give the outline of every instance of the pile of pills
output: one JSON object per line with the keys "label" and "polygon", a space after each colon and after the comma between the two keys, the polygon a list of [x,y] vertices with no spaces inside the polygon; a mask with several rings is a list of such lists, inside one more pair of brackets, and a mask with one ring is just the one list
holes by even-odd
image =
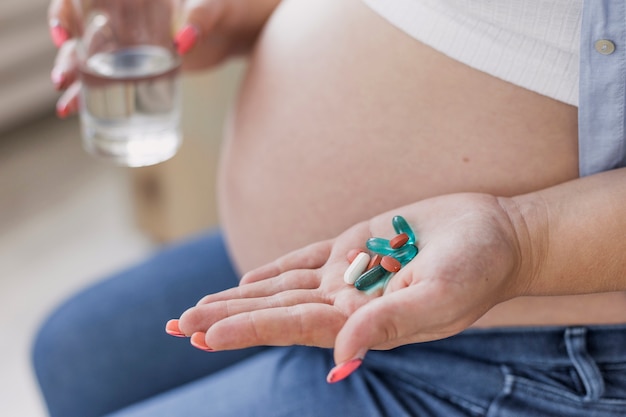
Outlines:
{"label": "pile of pills", "polygon": [[367,291],[379,285],[385,286],[393,274],[397,272],[417,255],[419,249],[415,246],[416,238],[414,232],[402,216],[395,216],[392,221],[393,227],[397,234],[394,238],[389,240],[376,237],[368,239],[366,246],[370,254],[360,249],[353,249],[346,255],[350,264],[344,275],[344,280],[347,284],[354,285],[358,290]]}

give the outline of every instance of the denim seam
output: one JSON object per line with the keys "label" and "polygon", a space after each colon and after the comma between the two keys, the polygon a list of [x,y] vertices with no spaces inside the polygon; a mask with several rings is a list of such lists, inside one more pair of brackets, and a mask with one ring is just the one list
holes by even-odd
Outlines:
{"label": "denim seam", "polygon": [[586,394],[584,399],[588,401],[600,399],[604,392],[604,382],[601,374],[594,361],[588,353],[586,347],[586,329],[581,327],[567,329],[565,333],[566,348],[569,356],[573,364],[579,375],[579,377],[584,385]]}
{"label": "denim seam", "polygon": [[429,384],[422,380],[411,375],[409,379],[402,377],[407,373],[399,372],[396,376],[399,381],[413,388],[419,388],[432,395],[439,397],[440,399],[448,401],[453,404],[463,408],[477,416],[483,416],[486,410],[485,407],[470,401],[439,387]]}
{"label": "denim seam", "polygon": [[611,410],[616,406],[626,407],[626,400],[620,399],[602,398],[591,401],[586,400],[585,397],[578,396],[572,393],[541,383],[522,377],[514,375],[510,375],[511,379],[511,385],[507,394],[513,391],[513,387],[516,385],[522,389],[526,389],[533,392],[535,396],[544,398],[548,400],[568,400],[580,406],[584,406],[587,405],[599,408],[606,408]]}
{"label": "denim seam", "polygon": [[[413,389],[417,388],[426,392],[443,400],[449,401],[450,403],[461,407],[476,416],[480,417],[485,415],[486,408],[481,405],[463,398],[444,389],[428,383],[423,380],[412,375],[407,372],[399,371],[395,375],[396,381],[404,384]],[[372,369],[376,367],[376,360],[372,358],[369,362],[369,365]],[[383,362],[380,364],[382,370],[386,369]]]}
{"label": "denim seam", "polygon": [[613,363],[599,364],[598,368],[602,370],[610,371],[621,370],[626,370],[626,363],[625,363],[619,362],[621,363]]}

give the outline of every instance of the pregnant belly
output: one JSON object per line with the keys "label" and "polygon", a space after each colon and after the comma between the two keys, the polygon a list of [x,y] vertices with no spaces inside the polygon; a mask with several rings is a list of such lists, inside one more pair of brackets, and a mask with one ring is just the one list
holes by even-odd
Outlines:
{"label": "pregnant belly", "polygon": [[267,26],[250,61],[249,67],[227,131],[220,173],[220,212],[235,261],[243,271],[310,242],[334,236],[357,222],[384,211],[434,195],[459,191],[477,191],[504,195],[519,194],[569,179],[577,175],[576,109],[496,79],[451,60],[398,31],[357,0],[288,0],[282,4]]}

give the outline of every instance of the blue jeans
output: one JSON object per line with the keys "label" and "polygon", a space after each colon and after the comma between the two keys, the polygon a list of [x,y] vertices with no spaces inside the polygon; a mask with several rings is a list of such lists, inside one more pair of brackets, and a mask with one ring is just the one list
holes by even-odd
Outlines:
{"label": "blue jeans", "polygon": [[171,337],[164,333],[165,322],[196,302],[202,295],[236,285],[237,277],[231,265],[220,234],[216,232],[167,249],[146,262],[82,292],[61,306],[43,325],[33,347],[34,367],[52,417],[170,417],[187,416],[288,417],[328,416],[357,417],[394,416],[583,417],[626,416],[626,326],[588,326],[471,330],[444,340],[401,347],[390,351],[370,351],[360,369],[344,381],[330,386],[324,378],[333,365],[332,351],[310,347],[258,348],[229,352],[202,352],[190,346],[185,340]]}

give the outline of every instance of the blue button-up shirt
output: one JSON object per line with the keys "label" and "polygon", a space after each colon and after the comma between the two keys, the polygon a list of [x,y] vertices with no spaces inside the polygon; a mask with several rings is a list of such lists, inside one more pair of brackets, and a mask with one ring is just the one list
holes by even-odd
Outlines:
{"label": "blue button-up shirt", "polygon": [[584,0],[581,33],[579,99],[578,121],[579,125],[579,169],[581,177],[607,170],[626,166],[626,0]]}

